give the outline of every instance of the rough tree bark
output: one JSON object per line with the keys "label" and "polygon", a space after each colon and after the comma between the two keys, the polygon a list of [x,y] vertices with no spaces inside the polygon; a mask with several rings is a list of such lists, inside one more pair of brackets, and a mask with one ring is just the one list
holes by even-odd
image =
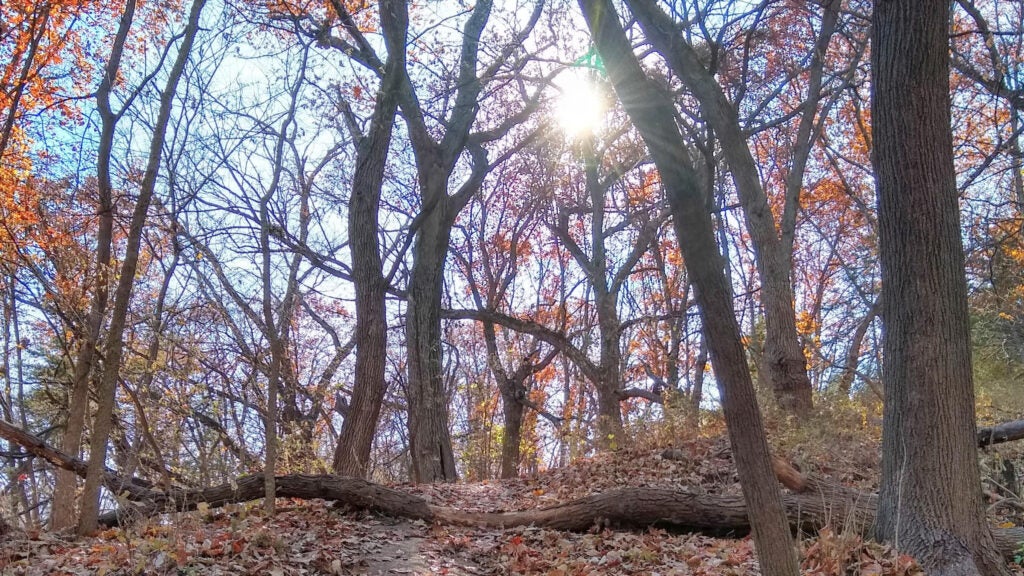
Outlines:
{"label": "rough tree bark", "polygon": [[456,481],[457,475],[448,424],[448,395],[445,389],[443,374],[440,306],[443,289],[443,272],[447,254],[453,216],[450,212],[447,189],[447,175],[434,174],[435,184],[432,191],[428,183],[421,183],[424,199],[434,198],[436,203],[425,216],[416,235],[413,265],[407,290],[406,338],[408,353],[409,433],[414,479],[419,482]]}
{"label": "rough tree bark", "polygon": [[674,108],[668,94],[645,75],[620,24],[618,16],[610,0],[580,0],[579,4],[619,99],[644,139],[658,169],[672,212],[674,226],[700,309],[712,364],[718,385],[737,469],[750,517],[762,573],[773,575],[795,575],[799,573],[797,557],[778,489],[773,477],[767,443],[738,325],[733,308],[732,293],[724,272],[725,264],[716,244],[711,217],[706,207],[706,198],[678,127],[667,119],[674,118]]}
{"label": "rough tree bark", "polygon": [[968,308],[950,120],[949,67],[949,1],[883,0],[875,3],[872,22],[872,74],[873,164],[876,173],[881,271],[884,295],[882,304],[885,402],[882,447],[882,479],[875,536],[916,557],[929,574],[955,576],[1008,574],[985,521],[977,458]]}

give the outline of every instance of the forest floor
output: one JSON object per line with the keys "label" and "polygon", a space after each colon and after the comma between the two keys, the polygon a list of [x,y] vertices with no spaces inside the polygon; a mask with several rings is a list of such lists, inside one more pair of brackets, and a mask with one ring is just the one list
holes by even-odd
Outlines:
{"label": "forest floor", "polygon": [[[32,532],[17,534],[0,544],[0,575],[75,575],[82,574],[209,575],[232,574],[305,575],[364,575],[445,574],[455,576],[523,574],[574,575],[594,574],[649,575],[757,575],[756,559],[749,536],[713,537],[697,534],[675,534],[654,527],[642,532],[618,531],[596,526],[585,534],[533,528],[492,529],[442,525],[386,517],[362,511],[335,507],[329,502],[280,499],[278,515],[268,520],[257,503],[152,518],[126,529],[109,529],[94,537],[75,540],[58,534]],[[739,494],[739,488],[725,437],[715,436],[670,443],[682,460],[662,458],[664,446],[630,449],[595,457],[527,478],[441,485],[399,485],[394,487],[420,495],[433,504],[473,511],[508,511],[532,509],[615,488],[635,486],[682,488],[713,494]],[[826,529],[815,535],[799,536],[802,573],[812,575],[909,576],[923,574],[912,559],[851,533],[837,533]],[[863,431],[851,430],[806,442],[807,438],[790,438],[776,443],[775,450],[801,468],[863,490],[876,489],[878,444],[864,438]],[[999,517],[996,522],[1017,521],[1021,518]],[[1024,574],[1016,564],[1013,572]]]}

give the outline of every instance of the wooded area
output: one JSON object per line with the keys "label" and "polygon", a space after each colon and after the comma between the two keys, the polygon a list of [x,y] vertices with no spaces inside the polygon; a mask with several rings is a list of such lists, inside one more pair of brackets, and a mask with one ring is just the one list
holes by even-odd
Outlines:
{"label": "wooded area", "polygon": [[[751,535],[761,574],[796,575],[808,560],[794,534],[847,530],[911,555],[928,574],[1007,574],[1021,563],[1019,452],[986,448],[1024,438],[1024,69],[1024,4],[997,0],[920,1],[546,0],[410,3],[403,0],[298,2],[11,0],[0,5],[0,460],[0,532],[71,531],[83,536],[130,519],[260,499],[265,517],[274,518],[279,497],[331,499],[357,509],[445,524],[586,531],[600,525]],[[485,512],[450,509],[392,485],[531,479],[603,455],[684,445],[723,432],[741,493],[719,495],[676,486],[624,486],[532,510]],[[879,457],[868,482],[852,485],[786,463],[830,438],[843,447],[853,433]]]}

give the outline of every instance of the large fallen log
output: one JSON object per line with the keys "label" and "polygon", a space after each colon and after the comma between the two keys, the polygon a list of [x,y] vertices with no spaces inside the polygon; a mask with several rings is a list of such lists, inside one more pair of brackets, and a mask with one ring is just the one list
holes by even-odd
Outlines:
{"label": "large fallen log", "polygon": [[[360,479],[326,475],[291,474],[276,476],[277,496],[282,497],[331,500],[353,507],[399,517],[482,527],[508,527],[529,525],[557,530],[586,531],[596,526],[632,529],[644,529],[655,526],[684,531],[697,531],[715,535],[743,535],[750,529],[745,502],[741,496],[705,494],[685,490],[643,487],[620,488],[540,509],[505,513],[477,513],[429,504],[421,497]],[[801,473],[780,459],[776,459],[774,469],[781,483],[795,493],[784,495],[783,501],[793,529],[814,532],[822,527],[868,534],[874,521],[877,499],[875,495],[864,493]],[[227,484],[205,489],[174,488],[163,490],[146,487],[140,482],[123,479],[108,471],[104,484],[113,490],[129,488],[125,494],[132,503],[129,507],[104,515],[100,523],[116,526],[128,515],[146,516],[166,512],[195,510],[201,503],[211,508],[263,498],[264,483],[262,474],[249,475]],[[85,475],[85,463],[48,446],[40,439],[0,419],[0,436],[20,444],[30,451],[57,466]],[[1007,557],[1012,557],[1024,539],[1024,529],[994,529],[999,547]]]}

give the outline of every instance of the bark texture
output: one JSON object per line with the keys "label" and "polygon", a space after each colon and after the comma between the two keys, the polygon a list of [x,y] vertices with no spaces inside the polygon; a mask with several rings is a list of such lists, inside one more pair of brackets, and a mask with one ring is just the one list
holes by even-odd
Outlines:
{"label": "bark texture", "polygon": [[438,198],[435,205],[423,220],[414,245],[414,260],[408,287],[406,323],[406,339],[408,352],[409,398],[409,434],[414,478],[421,482],[444,481],[456,481],[457,474],[448,423],[448,395],[444,385],[443,372],[440,307],[443,288],[443,272],[447,254],[451,228],[448,210],[447,178],[437,173],[435,190],[424,192],[424,198]]}
{"label": "bark texture", "polygon": [[873,163],[876,172],[880,255],[884,298],[882,304],[885,397],[882,478],[875,536],[916,557],[929,575],[1007,575],[985,520],[977,459],[968,309],[950,121],[948,30],[951,4],[942,0],[888,0],[875,2],[872,25],[872,73]]}

